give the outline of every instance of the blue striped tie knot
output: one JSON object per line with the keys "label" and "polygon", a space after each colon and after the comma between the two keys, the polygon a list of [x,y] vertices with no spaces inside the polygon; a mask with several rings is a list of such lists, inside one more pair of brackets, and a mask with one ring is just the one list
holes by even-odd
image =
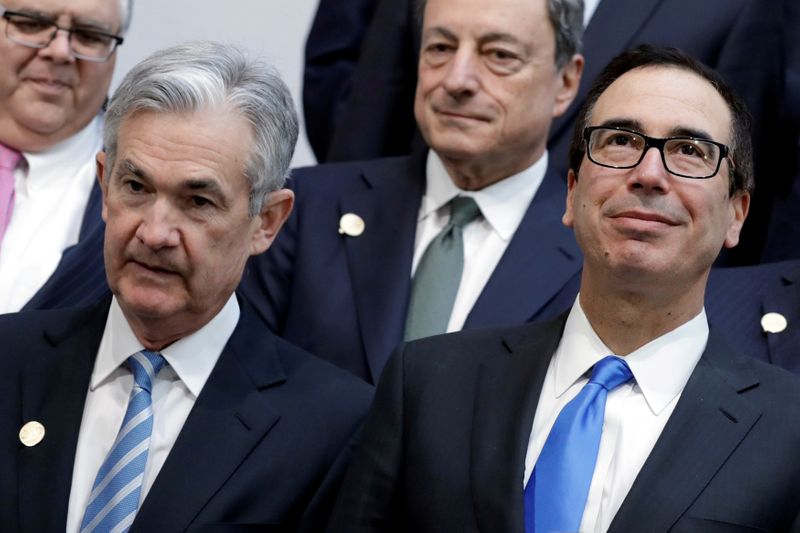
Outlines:
{"label": "blue striped tie knot", "polygon": [[153,379],[165,364],[165,360],[159,353],[143,350],[128,357],[127,364],[134,376],[134,385],[120,430],[112,447],[97,474],[81,526],[81,533],[98,532],[108,532],[123,533],[128,531],[138,509],[153,423],[153,416],[151,392]]}

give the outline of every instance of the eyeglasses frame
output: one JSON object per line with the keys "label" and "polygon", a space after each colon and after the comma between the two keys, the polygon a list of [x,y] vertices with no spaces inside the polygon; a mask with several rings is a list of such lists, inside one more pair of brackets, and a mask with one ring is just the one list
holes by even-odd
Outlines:
{"label": "eyeglasses frame", "polygon": [[[70,27],[63,27],[53,21],[49,20],[30,14],[8,10],[0,5],[0,18],[5,19],[7,24],[5,34],[6,38],[15,43],[24,46],[35,49],[42,49],[50,46],[57,36],[58,31],[65,31],[68,35],[68,39],[71,54],[77,59],[100,63],[107,62],[119,46],[124,42],[124,38],[120,36],[99,30]],[[11,16],[18,16],[30,18],[48,24],[54,28],[47,43],[43,44],[38,44],[27,42],[22,42],[13,38],[8,35],[8,24],[12,24]],[[74,31],[89,31],[110,38],[114,44],[106,57],[94,57],[81,54],[75,52],[72,46],[72,36]]]}
{"label": "eyeglasses frame", "polygon": [[[730,157],[730,150],[727,145],[709,139],[689,136],[676,136],[664,138],[658,138],[647,136],[640,132],[623,127],[609,126],[586,126],[583,132],[583,138],[586,148],[586,155],[590,161],[600,166],[617,169],[629,169],[634,168],[640,164],[649,148],[655,148],[659,151],[665,170],[671,174],[681,177],[691,179],[709,179],[718,174],[723,159],[727,159],[732,170],[736,166]],[[664,147],[666,143],[673,140],[679,140],[700,141],[712,144],[716,146],[720,149],[719,157],[713,173],[707,176],[698,177],[681,174],[670,169],[666,161],[664,151]],[[638,160],[634,164],[625,166],[616,166],[598,162],[592,157],[590,147],[590,138],[593,131],[601,129],[614,130],[636,135],[644,139],[645,144]]]}

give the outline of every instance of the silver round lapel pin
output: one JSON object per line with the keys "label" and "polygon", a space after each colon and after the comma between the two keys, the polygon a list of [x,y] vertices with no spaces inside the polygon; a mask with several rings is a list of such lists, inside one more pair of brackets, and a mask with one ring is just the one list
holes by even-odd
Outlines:
{"label": "silver round lapel pin", "polygon": [[352,237],[359,237],[365,230],[365,224],[362,218],[353,213],[347,213],[342,215],[339,222],[339,228],[338,230],[339,234],[343,234]]}
{"label": "silver round lapel pin", "polygon": [[764,332],[769,333],[779,333],[784,331],[788,325],[787,319],[782,314],[775,312],[768,312],[761,319],[761,325]]}
{"label": "silver round lapel pin", "polygon": [[28,447],[34,446],[40,443],[43,439],[45,435],[45,428],[39,421],[29,421],[22,426],[19,433],[19,438],[22,444]]}

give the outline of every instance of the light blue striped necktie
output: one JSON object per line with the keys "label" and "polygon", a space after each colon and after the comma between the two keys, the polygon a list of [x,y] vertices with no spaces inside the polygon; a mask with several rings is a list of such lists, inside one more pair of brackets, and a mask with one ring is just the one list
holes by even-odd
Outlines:
{"label": "light blue striped necktie", "polygon": [[134,375],[134,385],[120,430],[108,455],[98,471],[81,526],[81,532],[123,533],[129,530],[138,509],[153,424],[153,415],[151,393],[153,379],[166,362],[160,353],[143,350],[127,358],[127,363]]}

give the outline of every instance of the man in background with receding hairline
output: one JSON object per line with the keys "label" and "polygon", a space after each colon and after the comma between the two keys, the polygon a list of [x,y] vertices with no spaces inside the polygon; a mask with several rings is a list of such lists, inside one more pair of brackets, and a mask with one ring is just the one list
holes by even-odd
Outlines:
{"label": "man in background with receding hairline", "polygon": [[559,222],[564,199],[563,176],[555,174],[545,145],[552,119],[564,112],[576,94],[584,62],[580,52],[583,23],[581,0],[428,0],[425,6],[414,115],[428,147],[408,157],[316,166],[296,171],[290,184],[297,196],[296,209],[272,250],[250,262],[242,283],[244,294],[277,334],[375,384],[392,348],[400,341],[439,333],[553,317],[569,305],[577,289],[581,256],[571,232]]}

